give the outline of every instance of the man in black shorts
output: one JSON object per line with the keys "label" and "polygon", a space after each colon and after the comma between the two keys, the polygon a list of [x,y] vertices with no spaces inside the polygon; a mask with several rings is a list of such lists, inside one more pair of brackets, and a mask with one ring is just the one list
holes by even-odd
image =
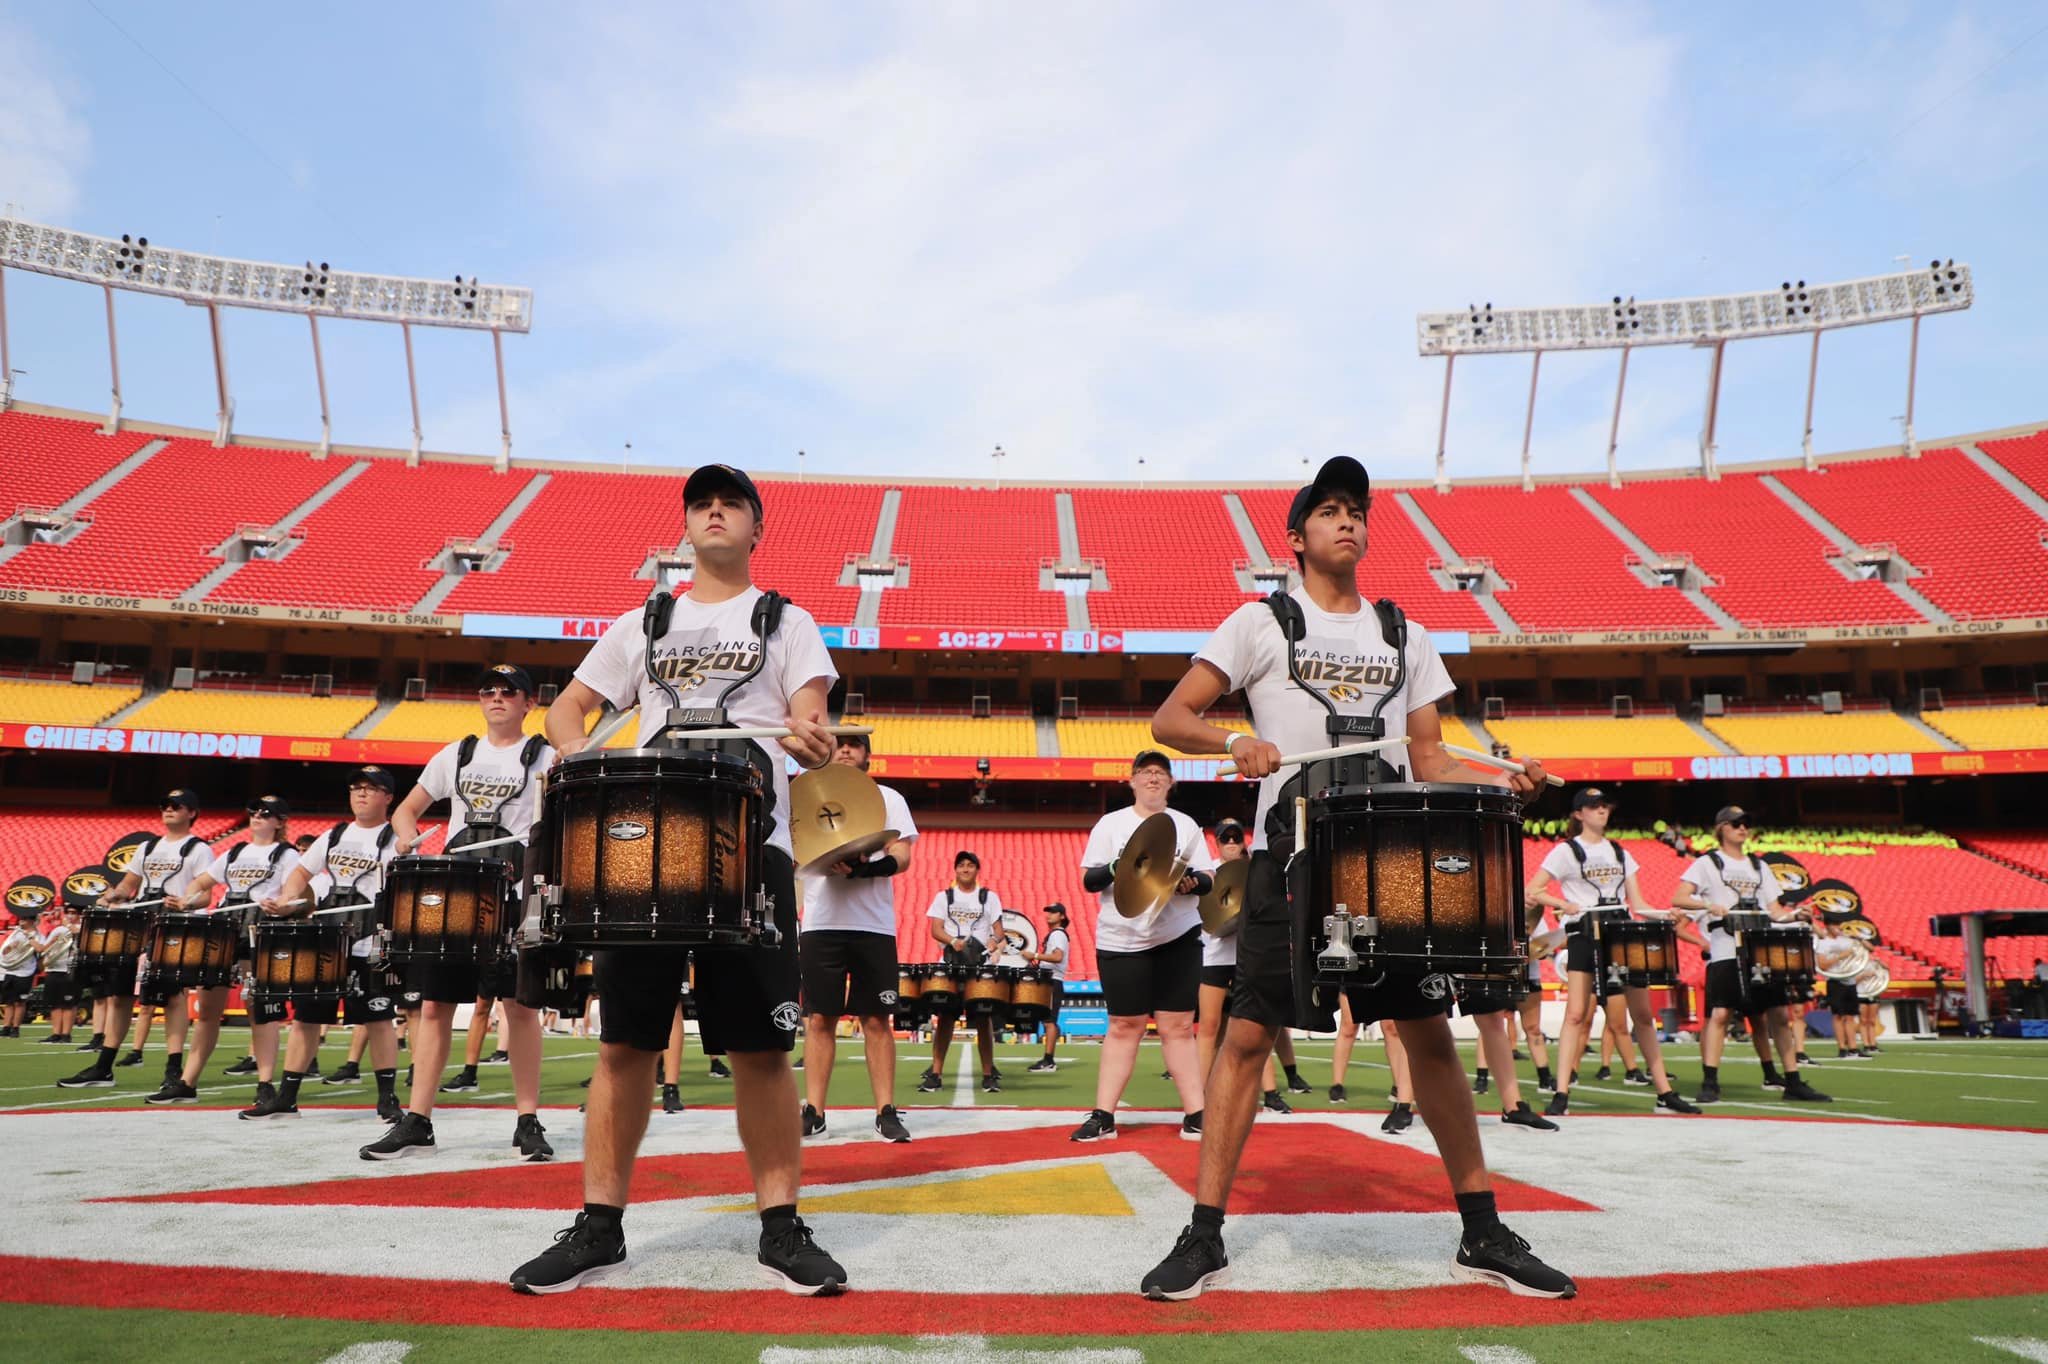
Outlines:
{"label": "man in black shorts", "polygon": [[[1387,738],[1407,737],[1404,775],[1395,749],[1394,772],[1415,781],[1507,784],[1526,801],[1545,779],[1539,762],[1507,780],[1466,767],[1444,751],[1436,702],[1454,688],[1425,630],[1363,603],[1356,578],[1366,547],[1370,484],[1357,460],[1330,459],[1292,502],[1286,533],[1303,571],[1300,589],[1241,607],[1217,629],[1152,722],[1161,744],[1189,753],[1229,752],[1242,776],[1261,783],[1230,1022],[1211,1075],[1193,1219],[1165,1259],[1143,1278],[1141,1293],[1153,1299],[1186,1299],[1228,1280],[1222,1232],[1224,1208],[1255,1113],[1260,1070],[1280,1028],[1307,1021],[1327,1025],[1328,1000],[1295,998],[1290,894],[1305,895],[1307,862],[1293,853],[1296,791],[1321,778],[1311,773],[1282,796],[1281,755],[1327,748],[1331,729],[1379,719]],[[1357,1021],[1398,1020],[1420,1106],[1446,1167],[1464,1226],[1451,1274],[1528,1296],[1571,1297],[1577,1292],[1572,1279],[1540,1261],[1498,1218],[1465,1072],[1447,1022],[1453,993],[1448,976],[1389,974],[1344,988]],[[1243,689],[1260,736],[1223,730],[1201,717],[1223,694]]]}
{"label": "man in black shorts", "polygon": [[[801,1024],[795,891],[784,754],[811,770],[830,762],[834,746],[826,722],[827,694],[837,674],[811,614],[751,584],[749,560],[765,529],[761,496],[749,476],[727,465],[706,465],[691,472],[683,493],[686,531],[697,565],[688,595],[625,612],[606,630],[547,713],[548,738],[567,760],[587,747],[586,722],[605,703],[639,706],[639,744],[676,741],[669,713],[721,709],[731,726],[787,728],[781,741],[740,741],[731,748],[764,770],[771,822],[761,821],[761,889],[772,903],[774,938],[757,944],[603,950],[595,954],[595,992],[602,1000],[602,1044],[587,1100],[582,1211],[553,1245],[512,1273],[510,1286],[523,1293],[561,1293],[620,1271],[627,1260],[622,1224],[635,1157],[648,1124],[657,1061],[666,1049],[691,954],[698,964],[694,993],[704,1050],[730,1057],[738,1133],[753,1175],[762,1228],[757,1262],[774,1286],[802,1295],[837,1294],[847,1283],[847,1272],[817,1245],[796,1210],[802,1155],[799,1100],[788,1053]],[[632,841],[648,830],[620,820],[606,834]]]}

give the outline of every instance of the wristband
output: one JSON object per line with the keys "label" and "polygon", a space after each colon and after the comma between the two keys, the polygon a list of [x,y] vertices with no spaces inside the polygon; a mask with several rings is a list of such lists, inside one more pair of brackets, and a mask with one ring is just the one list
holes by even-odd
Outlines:
{"label": "wristband", "polygon": [[896,860],[887,853],[875,859],[854,863],[847,874],[849,878],[858,878],[862,879],[892,877],[899,869]]}
{"label": "wristband", "polygon": [[1254,737],[1240,731],[1229,731],[1227,735],[1224,750],[1227,755],[1233,753],[1235,742],[1241,739]]}

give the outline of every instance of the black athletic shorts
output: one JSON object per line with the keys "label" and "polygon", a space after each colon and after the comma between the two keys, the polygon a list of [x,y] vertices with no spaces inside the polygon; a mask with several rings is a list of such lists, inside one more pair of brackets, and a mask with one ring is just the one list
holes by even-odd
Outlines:
{"label": "black athletic shorts", "polygon": [[1753,986],[1745,989],[1740,961],[1733,959],[1709,961],[1706,982],[1706,1006],[1708,1010],[1722,1009],[1751,1018],[1759,1017],[1774,1003],[1782,1003],[1782,994],[1776,1000],[1766,999],[1764,988]]}
{"label": "black athletic shorts", "polygon": [[276,1002],[262,1003],[257,1002],[250,993],[245,991],[244,1004],[248,1022],[251,1026],[285,1022],[289,1010],[285,1004]]}
{"label": "black athletic shorts", "polygon": [[[1319,1008],[1297,1010],[1292,973],[1291,906],[1280,860],[1262,849],[1252,854],[1239,933],[1237,972],[1230,1001],[1230,1013],[1267,1027],[1311,1027],[1319,1031],[1335,1031],[1336,1022]],[[1362,980],[1343,988],[1358,1025],[1389,1019],[1400,1021],[1447,1016],[1453,1007],[1454,983],[1448,974],[1382,973],[1376,977],[1361,972]],[[1297,861],[1297,893],[1306,895],[1306,860]],[[1333,1015],[1336,1001],[1332,995],[1328,1008]]]}
{"label": "black athletic shorts", "polygon": [[1512,1012],[1519,1003],[1514,983],[1506,980],[1457,977],[1456,981],[1458,1012],[1464,1017],[1477,1017],[1489,1014]]}
{"label": "black athletic shorts", "polygon": [[801,933],[799,943],[803,1012],[833,1019],[847,1015],[866,1017],[892,1017],[897,1000],[898,969],[896,936],[872,932],[822,929]]}
{"label": "black athletic shorts", "polygon": [[790,1051],[802,1022],[798,998],[800,974],[793,863],[787,854],[770,846],[761,853],[765,885],[782,939],[776,948],[733,946],[609,949],[595,952],[595,992],[602,1001],[603,1041],[649,1052],[665,1052],[681,990],[692,956],[697,964],[694,990],[700,1034],[705,1054]]}
{"label": "black athletic shorts", "polygon": [[1098,969],[1110,1017],[1140,1017],[1163,1013],[1195,1013],[1202,973],[1200,931],[1198,926],[1176,939],[1138,952],[1097,952]]}
{"label": "black athletic shorts", "polygon": [[1596,978],[1597,997],[1602,1000],[1625,993],[1625,987],[1609,980],[1605,973],[1599,970],[1597,946],[1592,934],[1590,921],[1582,918],[1567,931],[1566,972],[1583,973]]}
{"label": "black athletic shorts", "polygon": [[34,979],[33,973],[26,975],[10,975],[0,976],[0,1003],[14,1003],[25,999],[29,993]]}
{"label": "black athletic shorts", "polygon": [[[1221,989],[1227,992],[1232,988],[1236,975],[1236,964],[1205,966],[1201,967],[1200,986]],[[1228,999],[1225,1004],[1226,1013],[1228,1009]]]}
{"label": "black athletic shorts", "polygon": [[430,959],[416,960],[407,970],[405,999],[409,1008],[426,1001],[454,1004],[471,1003],[480,998],[512,1000],[514,995],[516,961],[509,947],[503,955],[489,960],[481,966],[465,962],[442,962]]}
{"label": "black athletic shorts", "polygon": [[350,1027],[391,1020],[398,1011],[402,982],[387,969],[370,967],[362,957],[352,957],[342,1000],[295,1006],[294,1022],[324,1026],[339,1021]]}
{"label": "black athletic shorts", "polygon": [[1826,982],[1825,1002],[1830,1011],[1837,1016],[1857,1016],[1862,1001],[1853,981],[1831,981]]}

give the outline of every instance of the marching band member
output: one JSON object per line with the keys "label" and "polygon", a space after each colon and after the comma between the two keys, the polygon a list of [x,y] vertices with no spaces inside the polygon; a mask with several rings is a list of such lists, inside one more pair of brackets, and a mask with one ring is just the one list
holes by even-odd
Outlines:
{"label": "marching band member", "polygon": [[[1154,748],[1135,755],[1128,780],[1134,803],[1105,813],[1093,827],[1082,855],[1083,889],[1098,894],[1097,960],[1109,1021],[1101,1052],[1094,1108],[1070,1138],[1079,1143],[1116,1137],[1115,1111],[1130,1078],[1149,1018],[1156,1023],[1166,1068],[1182,1101],[1182,1137],[1199,1142],[1203,1127],[1204,1081],[1193,1029],[1204,967],[1198,898],[1212,888],[1214,863],[1200,825],[1167,804],[1174,782],[1168,757]],[[1145,915],[1127,919],[1115,905],[1113,887],[1120,858],[1140,825],[1164,811],[1178,831],[1176,861],[1186,868],[1165,902]]]}
{"label": "marching band member", "polygon": [[[993,949],[1000,932],[1002,901],[992,889],[980,884],[981,861],[976,853],[964,849],[955,855],[954,881],[936,893],[927,911],[928,932],[941,945],[943,963],[977,968]],[[937,1092],[941,1085],[958,1015],[943,1014],[933,1019],[933,1060],[920,1079],[920,1092]],[[994,1019],[985,1016],[975,1021],[976,1040],[981,1066],[981,1092],[1000,1093],[1001,1077],[994,1056]]]}
{"label": "marching band member", "polygon": [[[909,870],[918,833],[908,805],[894,788],[879,784],[885,811],[884,828],[895,829],[899,836],[879,852],[857,862],[841,861],[821,875],[804,877],[804,914],[799,943],[806,1019],[804,1137],[825,1135],[824,1107],[836,1052],[836,1026],[843,1013],[858,1017],[864,1041],[865,1063],[876,1111],[874,1131],[888,1142],[911,1140],[894,1103],[895,1063],[894,1005],[898,974],[893,880]],[[836,740],[832,761],[866,773],[871,755],[868,735],[845,735]]]}
{"label": "marching band member", "polygon": [[[52,1034],[44,1042],[71,1043],[75,1019],[78,988],[75,970],[81,915],[77,909],[66,906],[44,926],[38,924],[38,952],[42,963],[44,1005],[50,1011]],[[90,1040],[95,1051],[102,1039],[96,1037]]]}
{"label": "marching band member", "polygon": [[[538,1012],[519,1004],[504,987],[502,958],[510,953],[509,932],[522,916],[526,843],[539,814],[540,787],[535,778],[552,764],[553,754],[544,737],[525,735],[525,720],[533,705],[534,683],[524,668],[502,663],[483,670],[476,683],[486,733],[450,743],[433,757],[391,819],[398,847],[410,849],[419,840],[418,821],[437,800],[451,801],[444,849],[456,856],[465,845],[509,838],[520,840],[481,852],[511,865],[514,884],[503,913],[507,931],[500,959],[489,967],[495,994],[501,995],[517,1112],[513,1144],[527,1162],[546,1162],[555,1154],[538,1119],[541,1049]],[[490,1006],[483,1000],[483,969],[423,960],[413,964],[407,984],[420,995],[419,1022],[409,1031],[414,1081],[409,1087],[407,1110],[384,1137],[359,1149],[364,1160],[386,1160],[433,1152],[436,1142],[431,1118],[450,1047],[457,1006],[476,1001],[469,1028],[478,1041],[488,1029]]]}
{"label": "marching band member", "polygon": [[1747,1018],[1764,1062],[1766,1087],[1776,1078],[1764,1047],[1773,1042],[1783,1066],[1783,1098],[1788,1101],[1831,1102],[1831,1097],[1813,1088],[1799,1075],[1781,987],[1753,984],[1745,980],[1734,934],[1726,925],[1725,915],[1732,910],[1764,913],[1781,922],[1798,918],[1797,912],[1780,908],[1780,888],[1768,864],[1746,850],[1750,829],[1747,813],[1732,805],[1718,810],[1713,825],[1718,847],[1694,859],[1673,895],[1674,905],[1699,917],[1707,925],[1709,946],[1706,999],[1709,1014],[1701,1035],[1703,1081],[1696,1102],[1711,1103],[1720,1101],[1719,1070],[1729,1023],[1738,1012]]}
{"label": "marching band member", "polygon": [[[1295,1021],[1290,905],[1280,849],[1268,846],[1269,822],[1280,794],[1283,744],[1303,752],[1328,746],[1325,714],[1384,715],[1388,737],[1408,737],[1407,765],[1415,781],[1506,784],[1526,801],[1541,787],[1545,773],[1534,760],[1512,779],[1466,767],[1444,751],[1436,703],[1453,685],[1425,629],[1404,627],[1363,603],[1357,576],[1365,551],[1370,483],[1358,461],[1341,457],[1327,462],[1291,505],[1286,533],[1302,570],[1302,585],[1284,598],[1245,604],[1217,628],[1153,720],[1153,735],[1166,746],[1193,753],[1228,751],[1242,776],[1261,782],[1230,1021],[1211,1074],[1193,1220],[1168,1256],[1144,1278],[1140,1291],[1154,1299],[1185,1299],[1225,1281],[1228,1263],[1222,1236],[1225,1203],[1253,1120],[1260,1070],[1279,1030]],[[1389,973],[1373,983],[1346,986],[1355,1018],[1398,1020],[1419,1096],[1457,1200],[1463,1228],[1452,1271],[1459,1277],[1534,1296],[1573,1297],[1575,1282],[1542,1262],[1500,1220],[1481,1148],[1469,1084],[1446,1018],[1452,992],[1445,976]],[[1226,692],[1242,689],[1261,737],[1229,732],[1201,718]],[[1289,675],[1289,633],[1303,655],[1318,658],[1322,689],[1312,696]]]}
{"label": "marching band member", "polygon": [[1047,968],[1051,974],[1053,991],[1049,1015],[1044,1025],[1044,1054],[1027,1069],[1033,1072],[1051,1072],[1057,1069],[1055,1050],[1059,1033],[1058,1021],[1067,977],[1070,948],[1068,911],[1064,903],[1054,902],[1043,909],[1047,930],[1037,949],[1024,951],[1023,956],[1030,966]]}
{"label": "marching band member", "polygon": [[[1825,989],[1825,1001],[1833,1016],[1834,1038],[1839,1059],[1855,1059],[1863,1055],[1858,1039],[1862,1003],[1854,979],[1836,979],[1829,977]],[[1839,966],[1854,953],[1857,942],[1823,917],[1816,917],[1814,921],[1816,967],[1823,975]]]}
{"label": "marching band member", "polygon": [[369,764],[356,770],[349,780],[348,793],[352,817],[317,837],[287,875],[282,892],[258,902],[263,913],[290,918],[306,917],[314,909],[308,890],[317,875],[331,876],[332,888],[320,906],[320,912],[349,912],[352,929],[363,929],[351,946],[348,977],[343,999],[323,1005],[296,1006],[287,1044],[284,1073],[275,1097],[240,1112],[243,1119],[262,1120],[298,1116],[297,1096],[317,1053],[321,1028],[340,1019],[348,1026],[366,1028],[378,1093],[377,1114],[387,1122],[397,1122],[401,1112],[395,1095],[397,1041],[392,1022],[399,992],[381,963],[372,963],[371,952],[379,939],[369,926],[369,913],[389,863],[398,852],[396,833],[388,819],[396,781],[386,768]]}
{"label": "marching band member", "polygon": [[748,559],[765,532],[761,496],[748,475],[727,465],[694,469],[683,488],[687,536],[696,556],[693,586],[659,625],[638,607],[613,622],[548,712],[548,737],[566,757],[586,747],[585,720],[605,702],[639,704],[639,740],[644,745],[662,735],[675,684],[716,698],[722,685],[744,681],[724,704],[736,726],[785,726],[790,733],[778,743],[755,741],[773,792],[772,834],[761,852],[762,877],[781,936],[777,945],[601,950],[596,955],[596,991],[603,1001],[602,1042],[586,1110],[583,1209],[554,1245],[512,1273],[512,1288],[527,1293],[563,1292],[616,1271],[627,1259],[622,1223],[633,1165],[648,1120],[656,1060],[665,1049],[690,956],[700,964],[694,991],[704,1049],[730,1058],[739,1136],[752,1170],[762,1226],[757,1262],[776,1286],[800,1295],[832,1295],[847,1285],[846,1271],[819,1246],[797,1213],[802,1148],[799,1102],[789,1055],[800,1017],[796,903],[784,755],[813,770],[831,761],[834,745],[826,723],[827,693],[838,675],[812,615],[753,586]]}
{"label": "marching band member", "polygon": [[20,1028],[26,1017],[28,992],[40,967],[39,940],[28,919],[14,918],[4,938],[0,938],[0,1037],[20,1037]]}
{"label": "marching band member", "polygon": [[[196,911],[210,906],[216,886],[229,888],[217,912],[241,916],[244,926],[238,963],[249,962],[249,935],[258,900],[281,893],[289,873],[298,866],[297,854],[283,838],[289,811],[285,800],[272,794],[248,806],[249,838],[216,855],[184,896],[179,908]],[[197,1103],[198,1081],[218,1041],[228,991],[221,987],[198,992],[198,1017],[180,1077],[144,1102],[156,1105]],[[273,1095],[278,1032],[285,1013],[280,1006],[260,1006],[252,1001],[248,1004],[252,1051],[257,1075],[256,1102]]]}
{"label": "marching band member", "polygon": [[[1236,969],[1236,938],[1234,933],[1218,938],[1205,929],[1201,930],[1202,965],[1197,1017],[1198,1071],[1205,1078],[1212,1066],[1221,1029],[1228,1016],[1228,1000]],[[1216,826],[1217,866],[1245,858],[1243,827],[1236,820],[1225,819]],[[1282,1115],[1293,1111],[1277,1086],[1273,1059],[1269,1058],[1262,1074],[1263,1108]],[[1280,1031],[1277,1049],[1291,1071],[1295,1068],[1290,1030]]]}
{"label": "marching band member", "polygon": [[[1645,919],[1671,919],[1671,913],[1651,908],[1638,889],[1635,860],[1621,844],[1605,836],[1614,803],[1598,787],[1587,787],[1574,795],[1571,821],[1575,832],[1547,854],[1526,892],[1527,901],[1550,906],[1567,929],[1568,1010],[1560,1039],[1556,1088],[1546,1113],[1550,1118],[1568,1114],[1570,1088],[1588,1041],[1595,993],[1624,995],[1636,1038],[1656,1087],[1655,1111],[1697,1116],[1699,1110],[1677,1093],[1666,1070],[1647,987],[1622,987],[1603,974],[1588,910],[1619,909]],[[1555,882],[1560,894],[1547,889]]]}

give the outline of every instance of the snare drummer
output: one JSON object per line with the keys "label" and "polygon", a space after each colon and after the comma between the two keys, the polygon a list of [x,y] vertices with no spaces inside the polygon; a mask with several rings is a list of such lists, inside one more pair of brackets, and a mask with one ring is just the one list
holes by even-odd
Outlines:
{"label": "snare drummer", "polygon": [[387,1122],[397,1122],[400,1112],[395,1093],[397,1043],[393,1023],[398,994],[385,967],[370,956],[379,939],[369,927],[369,908],[382,885],[383,873],[399,848],[388,816],[397,784],[387,768],[371,765],[358,768],[349,779],[348,794],[353,818],[317,836],[285,878],[283,891],[257,901],[264,915],[301,919],[315,912],[309,889],[315,877],[328,874],[333,883],[319,910],[347,913],[351,929],[363,929],[352,945],[343,999],[295,1006],[281,1082],[273,1100],[258,1102],[238,1116],[251,1121],[296,1116],[298,1093],[317,1054],[321,1028],[341,1018],[348,1027],[365,1027],[378,1091],[377,1114]]}
{"label": "snare drummer", "polygon": [[486,732],[445,745],[430,761],[391,819],[398,847],[410,849],[419,841],[418,821],[437,800],[450,801],[445,848],[453,854],[466,844],[518,839],[476,855],[502,859],[514,869],[512,890],[503,912],[503,953],[482,970],[475,964],[414,961],[406,983],[421,999],[416,1025],[408,1031],[414,1076],[406,1111],[385,1136],[358,1151],[364,1160],[384,1160],[434,1152],[436,1141],[431,1119],[442,1072],[448,1059],[457,1007],[472,1002],[471,1035],[478,1040],[488,1031],[492,996],[501,998],[517,1113],[513,1145],[527,1162],[546,1162],[555,1154],[538,1119],[541,1048],[539,1013],[517,1002],[504,979],[511,933],[522,915],[526,842],[540,810],[540,776],[553,764],[554,752],[543,736],[526,734],[526,720],[533,707],[534,685],[525,668],[501,663],[481,670],[476,687]]}
{"label": "snare drummer", "polygon": [[[1224,1208],[1255,1113],[1261,1069],[1280,1029],[1295,1023],[1291,913],[1281,847],[1268,845],[1269,823],[1282,782],[1280,741],[1299,753],[1327,747],[1326,706],[1362,718],[1379,709],[1390,737],[1408,737],[1406,764],[1416,780],[1507,785],[1526,801],[1545,779],[1539,762],[1510,779],[1464,766],[1443,750],[1436,704],[1453,686],[1425,628],[1408,628],[1400,655],[1361,596],[1357,574],[1366,549],[1369,482],[1357,460],[1329,460],[1291,505],[1286,533],[1301,567],[1302,583],[1283,610],[1300,612],[1299,655],[1316,660],[1319,688],[1311,696],[1290,679],[1282,625],[1267,601],[1242,605],[1212,635],[1152,722],[1156,740],[1190,754],[1229,751],[1243,777],[1261,781],[1231,1015],[1210,1077],[1193,1221],[1167,1258],[1144,1278],[1140,1291],[1157,1300],[1191,1298],[1228,1276],[1222,1234]],[[1464,1225],[1452,1273],[1531,1296],[1575,1295],[1573,1280],[1539,1261],[1498,1219],[1466,1075],[1449,1028],[1450,991],[1446,977],[1389,973],[1374,984],[1347,988],[1358,1020],[1398,1019],[1424,1115],[1446,1167]],[[1244,690],[1260,737],[1228,731],[1201,718],[1227,691]],[[1292,828],[1284,810],[1278,825]]]}
{"label": "snare drummer", "polygon": [[[212,861],[207,843],[192,832],[200,805],[193,791],[180,787],[167,792],[162,805],[163,833],[137,849],[129,871],[99,899],[102,906],[115,906],[139,901],[181,898]],[[136,1008],[136,983],[132,980],[99,981],[95,990],[109,996],[100,1058],[81,1072],[57,1083],[64,1088],[112,1087],[114,1059],[129,1032]],[[183,1048],[189,1021],[182,990],[164,1001],[168,1053],[159,1096],[171,1090],[183,1073]]]}
{"label": "snare drummer", "polygon": [[[836,1025],[845,1013],[859,1019],[875,1111],[874,1130],[885,1142],[907,1142],[911,1138],[894,1104],[895,1045],[894,1016],[898,970],[893,882],[910,868],[918,832],[907,803],[893,787],[878,784],[884,806],[884,829],[895,829],[899,836],[883,849],[860,860],[838,862],[821,875],[803,877],[804,915],[799,941],[805,1023],[805,1091],[802,1119],[805,1138],[826,1135],[826,1096],[836,1054]],[[845,735],[836,740],[833,762],[867,772],[871,756],[868,735]]]}
{"label": "snare drummer", "polygon": [[1713,825],[1718,847],[1694,859],[1673,894],[1674,904],[1705,922],[1709,945],[1706,997],[1708,1016],[1701,1033],[1703,1081],[1696,1097],[1701,1104],[1720,1101],[1719,1070],[1729,1025],[1738,1012],[1748,1019],[1764,1068],[1764,1084],[1771,1088],[1779,1079],[1764,1048],[1773,1045],[1783,1066],[1783,1096],[1787,1101],[1828,1102],[1832,1099],[1809,1085],[1799,1075],[1781,988],[1746,982],[1734,933],[1726,926],[1725,917],[1731,910],[1766,913],[1776,921],[1791,921],[1801,916],[1780,906],[1780,888],[1768,864],[1745,848],[1750,834],[1749,816],[1740,807],[1728,806],[1717,812]]}
{"label": "snare drummer", "polygon": [[1059,901],[1046,905],[1043,912],[1047,927],[1043,939],[1035,950],[1024,950],[1023,956],[1028,965],[1048,971],[1052,979],[1052,993],[1048,1016],[1043,1026],[1044,1054],[1027,1069],[1033,1072],[1050,1072],[1056,1070],[1055,1050],[1059,1033],[1058,1019],[1062,1004],[1070,954],[1069,917],[1067,907]]}
{"label": "snare drummer", "polygon": [[[245,979],[250,960],[249,936],[257,901],[280,893],[290,872],[299,864],[297,854],[283,838],[289,805],[282,798],[271,794],[248,806],[249,838],[216,855],[176,907],[190,912],[203,911],[211,904],[216,886],[228,888],[217,913],[236,915],[242,922],[237,960]],[[145,1101],[155,1105],[197,1103],[198,1081],[217,1043],[228,990],[226,986],[196,992],[198,1016],[181,1076]],[[285,1013],[281,1006],[262,1006],[250,1000],[247,1005],[257,1077],[256,1101],[273,1094],[278,1032]]]}
{"label": "snare drummer", "polygon": [[1587,787],[1573,797],[1570,836],[1547,854],[1525,893],[1527,901],[1551,907],[1567,931],[1567,1012],[1559,1042],[1555,1092],[1546,1112],[1550,1118],[1567,1114],[1570,1088],[1588,1043],[1595,993],[1624,993],[1635,1037],[1656,1087],[1654,1111],[1697,1116],[1699,1110],[1677,1093],[1666,1070],[1647,987],[1624,987],[1604,975],[1587,910],[1618,911],[1648,920],[1670,921],[1673,912],[1652,909],[1638,888],[1636,859],[1619,843],[1605,836],[1614,803],[1599,787]]}
{"label": "snare drummer", "polygon": [[[1094,1109],[1070,1137],[1078,1143],[1116,1137],[1115,1112],[1133,1070],[1149,1017],[1157,1026],[1165,1067],[1181,1099],[1183,1139],[1201,1140],[1205,1084],[1193,1027],[1204,970],[1198,899],[1212,887],[1215,863],[1200,824],[1166,804],[1174,784],[1169,760],[1161,750],[1146,749],[1134,757],[1128,782],[1134,803],[1105,813],[1093,827],[1081,857],[1083,889],[1098,895],[1097,962],[1108,1012],[1108,1031],[1102,1043]],[[1119,860],[1139,826],[1164,811],[1179,833],[1175,859],[1186,869],[1165,902],[1145,915],[1128,919],[1116,907],[1113,888]]]}
{"label": "snare drummer", "polygon": [[778,1287],[803,1295],[834,1294],[846,1285],[847,1272],[817,1245],[796,1211],[802,1154],[800,1108],[789,1052],[800,1024],[796,905],[785,756],[812,770],[830,762],[834,747],[826,719],[827,693],[838,675],[812,615],[752,585],[749,559],[765,532],[761,495],[748,475],[726,465],[704,465],[691,472],[683,490],[687,536],[696,556],[693,583],[663,623],[659,601],[651,613],[636,607],[611,624],[548,712],[548,737],[566,757],[586,748],[585,723],[604,701],[639,704],[639,742],[659,738],[677,694],[706,707],[744,678],[724,704],[735,726],[781,726],[790,732],[779,741],[753,741],[773,794],[772,829],[761,853],[762,888],[772,900],[780,944],[597,951],[595,986],[603,1001],[602,1042],[587,1104],[582,1213],[551,1247],[513,1272],[511,1286],[519,1292],[561,1292],[614,1272],[627,1258],[622,1225],[634,1160],[649,1118],[656,1061],[666,1048],[689,957],[698,964],[694,993],[704,1051],[730,1057],[738,1131],[753,1175],[762,1228],[757,1261]]}
{"label": "snare drummer", "polygon": [[[977,968],[989,955],[1001,934],[1002,901],[994,891],[980,883],[981,861],[970,849],[956,853],[953,882],[935,894],[926,914],[929,935],[940,945],[944,965]],[[938,1092],[942,1081],[958,1015],[944,1012],[933,1019],[933,1061],[920,1078],[920,1092]],[[995,1065],[993,1016],[984,1016],[975,1020],[976,1041],[981,1065],[981,1090],[988,1093],[1000,1092],[1001,1076]]]}

